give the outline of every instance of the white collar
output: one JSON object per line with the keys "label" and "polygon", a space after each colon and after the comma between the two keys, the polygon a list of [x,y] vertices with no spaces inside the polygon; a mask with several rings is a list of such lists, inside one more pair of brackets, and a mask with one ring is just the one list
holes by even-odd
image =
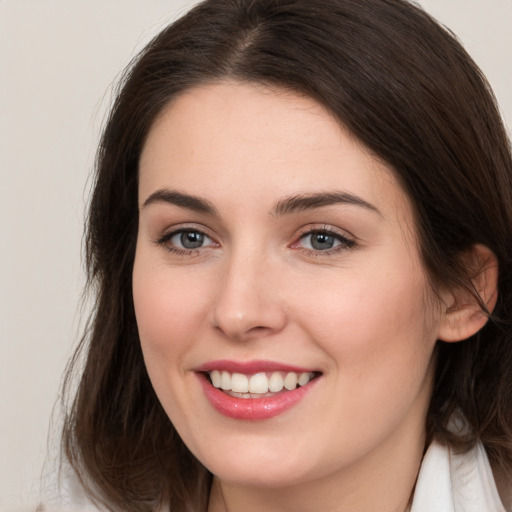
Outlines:
{"label": "white collar", "polygon": [[457,454],[451,449],[434,441],[429,447],[424,457],[418,477],[412,505],[410,512],[507,512],[500,500],[488,459],[483,446],[479,444],[469,451],[463,454]]}

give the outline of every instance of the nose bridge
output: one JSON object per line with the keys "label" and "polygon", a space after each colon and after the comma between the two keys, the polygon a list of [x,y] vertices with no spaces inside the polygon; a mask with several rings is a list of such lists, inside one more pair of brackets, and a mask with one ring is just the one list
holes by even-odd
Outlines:
{"label": "nose bridge", "polygon": [[270,259],[266,251],[255,248],[249,243],[240,245],[232,250],[229,256],[225,260],[221,275],[213,309],[213,323],[216,328],[221,330],[227,337],[241,339],[248,336],[269,334],[281,330],[286,321],[285,308],[281,301],[276,282],[270,278],[274,273],[271,267]]}

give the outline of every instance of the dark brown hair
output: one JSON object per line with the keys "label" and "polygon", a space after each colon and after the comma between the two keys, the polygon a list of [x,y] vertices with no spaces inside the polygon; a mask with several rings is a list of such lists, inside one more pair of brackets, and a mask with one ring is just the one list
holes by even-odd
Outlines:
{"label": "dark brown hair", "polygon": [[[481,439],[493,463],[512,468],[512,166],[509,142],[489,87],[482,74],[455,38],[416,6],[404,0],[206,0],[158,35],[139,55],[125,75],[106,126],[97,157],[97,167],[86,232],[86,258],[89,283],[97,297],[92,318],[69,371],[68,382],[78,365],[80,351],[86,357],[79,387],[64,425],[63,442],[65,454],[92,494],[115,510],[148,512],[164,501],[178,512],[206,510],[211,476],[184,446],[154,394],[143,362],[132,300],[131,279],[138,223],[137,196],[138,161],[147,135],[156,117],[170,100],[193,86],[226,79],[266,84],[300,92],[320,102],[372,152],[392,167],[413,205],[424,267],[434,286],[472,288],[462,255],[475,244],[483,244],[493,251],[499,262],[499,299],[492,318],[479,333],[462,343],[439,343],[435,387],[428,416],[427,434],[465,449]],[[465,434],[451,432],[448,426],[454,412],[462,412],[471,427]]]}

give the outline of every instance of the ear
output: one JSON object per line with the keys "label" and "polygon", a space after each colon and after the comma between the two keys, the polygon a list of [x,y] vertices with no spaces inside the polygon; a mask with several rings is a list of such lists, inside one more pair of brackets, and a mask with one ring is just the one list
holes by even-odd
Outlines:
{"label": "ear", "polygon": [[[438,339],[447,342],[455,342],[464,340],[475,334],[485,325],[488,319],[487,313],[483,311],[477,299],[467,289],[458,289],[445,292],[444,297],[443,315],[439,326]],[[498,267],[498,260],[492,251],[484,245],[476,244],[464,256],[473,289],[476,291],[487,308],[488,312],[492,312],[496,304],[497,299]]]}

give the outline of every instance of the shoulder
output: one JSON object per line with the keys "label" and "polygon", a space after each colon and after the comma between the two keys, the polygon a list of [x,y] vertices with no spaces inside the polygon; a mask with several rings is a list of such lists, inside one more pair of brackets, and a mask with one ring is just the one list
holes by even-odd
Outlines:
{"label": "shoulder", "polygon": [[[58,481],[45,488],[44,497],[38,507],[35,508],[17,511],[15,512],[111,512],[112,509],[106,508],[92,499],[85,490],[76,474],[69,468],[62,472]],[[168,509],[164,506],[155,510],[155,512],[164,512]]]}
{"label": "shoulder", "polygon": [[87,494],[76,475],[69,470],[63,473],[58,480],[44,490],[44,497],[35,512],[106,512],[106,509],[95,503],[89,498]]}

